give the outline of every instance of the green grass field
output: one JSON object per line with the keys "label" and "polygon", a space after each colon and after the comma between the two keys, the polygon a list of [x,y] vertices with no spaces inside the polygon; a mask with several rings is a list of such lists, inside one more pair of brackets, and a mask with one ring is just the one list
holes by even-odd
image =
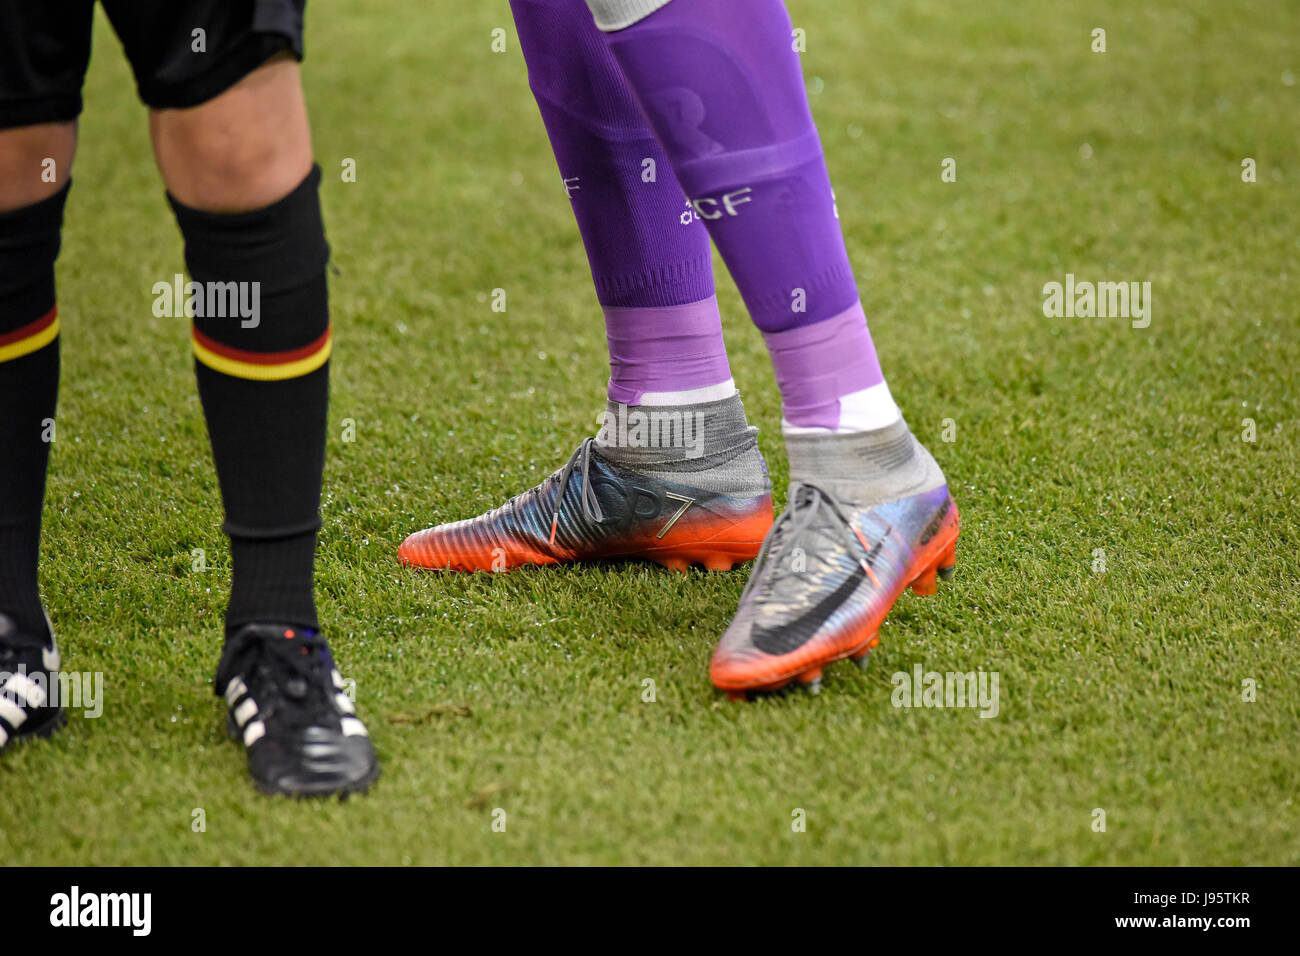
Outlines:
{"label": "green grass field", "polygon": [[[1300,861],[1300,680],[1295,663],[1300,620],[1300,173],[1296,2],[1064,3],[790,0],[795,24],[807,31],[805,69],[872,329],[896,398],[948,474],[964,518],[957,576],[933,598],[902,597],[868,671],[836,664],[821,692],[733,705],[711,691],[706,662],[744,587],[746,573],[675,575],[654,566],[625,565],[455,577],[408,573],[395,564],[396,546],[411,529],[480,512],[545,476],[592,430],[607,379],[603,330],[581,247],[533,101],[505,3],[315,1],[309,10],[305,74],[333,258],[331,285],[336,344],[319,584],[323,621],[385,766],[371,795],[343,803],[269,800],[254,793],[211,688],[230,569],[183,320],[153,317],[151,284],[183,269],[180,245],[149,150],[146,121],[115,37],[99,20],[59,275],[65,366],[46,517],[44,592],[71,670],[104,673],[103,716],[73,716],[58,738],[12,751],[0,764],[0,862],[18,864],[830,864],[1294,864]],[[718,267],[732,365],[783,501],[786,470],[777,393],[764,347]],[[891,673],[925,669],[1000,673],[1000,714],[893,707]],[[1043,283],[1078,278],[1152,282],[1153,320],[1044,318]],[[1091,52],[1093,28],[1107,29],[1107,53]],[[505,54],[489,49],[495,27],[510,34]],[[957,182],[940,181],[943,158],[957,159]],[[494,288],[507,289],[508,312],[490,310]],[[356,159],[357,182],[341,182],[343,159]],[[1256,160],[1257,182],[1242,182],[1243,158]],[[206,551],[208,570],[191,571],[194,548]]]}

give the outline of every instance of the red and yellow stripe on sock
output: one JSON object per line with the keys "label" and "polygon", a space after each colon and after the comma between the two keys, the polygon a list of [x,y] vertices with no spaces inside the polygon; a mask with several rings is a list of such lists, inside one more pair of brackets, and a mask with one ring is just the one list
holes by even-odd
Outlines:
{"label": "red and yellow stripe on sock", "polygon": [[196,359],[204,365],[220,373],[239,378],[260,381],[279,381],[305,376],[323,366],[330,356],[332,349],[332,334],[329,328],[312,343],[296,349],[273,352],[258,352],[235,348],[218,342],[193,328],[193,349]]}
{"label": "red and yellow stripe on sock", "polygon": [[56,305],[39,319],[6,333],[0,333],[0,363],[11,361],[35,352],[51,343],[58,337],[60,329]]}

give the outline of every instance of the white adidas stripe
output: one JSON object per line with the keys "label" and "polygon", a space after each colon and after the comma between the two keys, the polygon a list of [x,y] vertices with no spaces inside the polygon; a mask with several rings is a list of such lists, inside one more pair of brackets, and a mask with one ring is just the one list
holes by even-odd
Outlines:
{"label": "white adidas stripe", "polygon": [[368,732],[362,722],[358,718],[352,717],[344,717],[341,721],[341,727],[345,736],[368,736]]}
{"label": "white adidas stripe", "polygon": [[16,730],[20,727],[22,723],[26,720],[27,716],[24,710],[7,698],[0,696],[0,717]]}
{"label": "white adidas stripe", "polygon": [[346,714],[355,714],[355,708],[349,697],[346,694],[340,693],[335,696],[336,705],[340,711]]}
{"label": "white adidas stripe", "polygon": [[46,699],[46,693],[41,687],[24,674],[15,673],[11,675],[0,693],[12,697],[20,694],[26,706],[36,708],[44,706]]}
{"label": "white adidas stripe", "polygon": [[242,728],[248,721],[252,717],[258,713],[258,707],[256,701],[249,697],[234,709],[233,713],[238,725]]}
{"label": "white adidas stripe", "polygon": [[260,720],[256,720],[249,723],[244,729],[243,736],[243,740],[246,747],[250,747],[265,734],[266,730],[264,723]]}
{"label": "white adidas stripe", "polygon": [[228,683],[225,695],[228,705],[233,706],[235,701],[240,697],[247,693],[247,687],[239,676],[234,676]]}

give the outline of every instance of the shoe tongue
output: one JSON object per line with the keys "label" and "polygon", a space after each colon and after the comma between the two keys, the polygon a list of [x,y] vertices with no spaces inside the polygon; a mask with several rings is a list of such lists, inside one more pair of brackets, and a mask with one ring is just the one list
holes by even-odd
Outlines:
{"label": "shoe tongue", "polygon": [[293,627],[285,627],[281,630],[279,639],[292,647],[296,646],[297,652],[305,658],[319,657],[321,653],[321,647],[319,642],[315,640],[318,632],[308,629]]}
{"label": "shoe tongue", "polygon": [[257,636],[270,646],[270,650],[296,658],[300,656],[304,659],[310,659],[320,655],[321,649],[315,639],[319,633],[315,629],[303,628],[295,625],[277,624],[254,625]]}
{"label": "shoe tongue", "polygon": [[[322,650],[313,640],[318,634],[317,630],[290,625],[267,625],[268,634],[267,639],[278,645],[277,649],[288,654],[292,660],[308,664],[322,658]],[[300,702],[310,694],[310,684],[307,677],[295,674],[284,681],[283,692],[290,698]]]}
{"label": "shoe tongue", "polygon": [[314,629],[301,627],[296,625],[275,623],[261,623],[248,626],[249,636],[270,643],[278,645],[277,649],[284,649],[289,645],[300,646],[305,653],[310,653],[312,642],[319,632]]}
{"label": "shoe tongue", "polygon": [[39,648],[48,648],[52,646],[47,638],[28,633],[20,632],[12,619],[6,615],[0,613],[0,653],[5,653],[7,648],[10,652],[22,649],[27,650]]}
{"label": "shoe tongue", "polygon": [[15,621],[7,615],[0,613],[0,640],[13,646],[30,647],[46,647],[50,646],[46,638],[30,633],[20,631]]}
{"label": "shoe tongue", "polygon": [[237,637],[252,638],[267,640],[292,640],[309,638],[317,636],[319,632],[317,629],[304,627],[294,624],[273,622],[256,622],[237,625],[227,631],[227,640]]}

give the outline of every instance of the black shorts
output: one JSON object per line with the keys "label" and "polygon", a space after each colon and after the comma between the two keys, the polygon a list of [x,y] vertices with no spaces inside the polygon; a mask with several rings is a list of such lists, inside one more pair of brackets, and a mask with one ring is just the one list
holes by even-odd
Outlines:
{"label": "black shorts", "polygon": [[[273,56],[287,50],[301,60],[305,0],[101,0],[132,68],[141,100],[152,108],[180,108],[197,106],[223,92]],[[0,128],[76,119],[82,108],[81,90],[90,55],[94,0],[0,0]]]}

